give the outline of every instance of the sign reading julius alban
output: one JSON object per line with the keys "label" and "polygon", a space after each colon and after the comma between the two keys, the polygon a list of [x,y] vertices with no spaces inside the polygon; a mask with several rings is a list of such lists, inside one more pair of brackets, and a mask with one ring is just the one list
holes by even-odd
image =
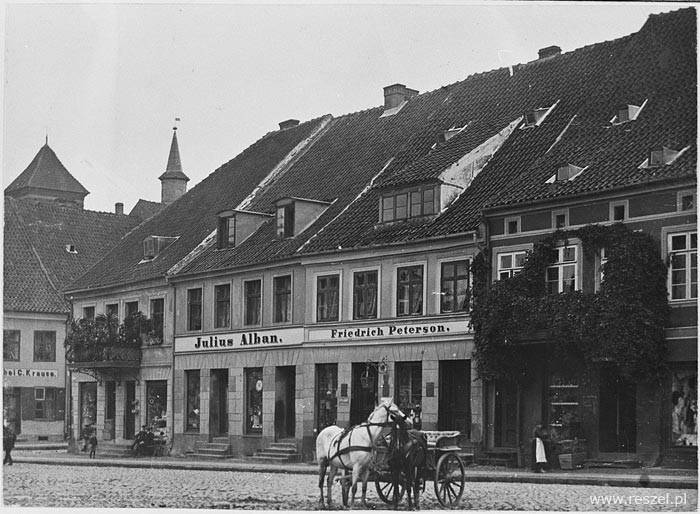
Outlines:
{"label": "sign reading julius alban", "polygon": [[304,336],[304,330],[301,326],[296,328],[250,331],[179,337],[175,337],[175,352],[202,352],[236,350],[251,350],[265,348],[302,344]]}

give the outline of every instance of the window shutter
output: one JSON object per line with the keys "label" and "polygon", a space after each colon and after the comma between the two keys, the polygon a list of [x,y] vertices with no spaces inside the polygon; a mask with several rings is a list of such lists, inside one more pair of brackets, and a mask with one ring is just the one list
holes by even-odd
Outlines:
{"label": "window shutter", "polygon": [[21,420],[35,420],[35,393],[34,388],[28,387],[21,387]]}
{"label": "window shutter", "polygon": [[59,420],[63,421],[65,418],[65,388],[55,388],[55,420]]}

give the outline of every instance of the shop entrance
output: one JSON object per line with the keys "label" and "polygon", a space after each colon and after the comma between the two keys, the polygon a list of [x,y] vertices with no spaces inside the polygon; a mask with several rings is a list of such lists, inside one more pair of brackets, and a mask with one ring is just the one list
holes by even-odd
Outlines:
{"label": "shop entrance", "polygon": [[107,381],[105,384],[105,416],[103,438],[109,440],[113,440],[115,437],[116,404],[116,381]]}
{"label": "shop entrance", "polygon": [[295,366],[276,367],[275,380],[275,415],[274,419],[276,439],[293,438],[295,435],[295,388],[296,370]]}
{"label": "shop entrance", "polygon": [[136,392],[135,381],[126,381],[125,386],[126,387],[124,425],[124,439],[133,439],[135,434],[135,427],[136,413],[138,409],[138,405],[136,402]]}
{"label": "shop entrance", "polygon": [[366,421],[369,416],[378,404],[379,399],[378,392],[378,376],[375,370],[374,370],[365,363],[352,363],[352,389],[350,411],[350,425],[356,425]]}
{"label": "shop entrance", "polygon": [[210,406],[209,429],[212,436],[228,435],[228,411],[227,407],[228,401],[228,379],[229,369],[212,369],[210,375]]}
{"label": "shop entrance", "polygon": [[489,404],[488,415],[490,419],[488,424],[491,429],[489,436],[490,447],[495,448],[515,448],[517,444],[516,432],[517,428],[517,384],[500,381],[496,381],[489,384]]}
{"label": "shop entrance", "polygon": [[318,432],[329,426],[337,424],[337,408],[338,364],[316,364],[316,391],[317,413],[317,422],[316,426]]}
{"label": "shop entrance", "polygon": [[600,378],[600,386],[599,403],[600,407],[599,430],[599,452],[624,453],[636,453],[636,385],[628,380],[621,377],[615,368],[611,366],[601,367]]}
{"label": "shop entrance", "polygon": [[4,419],[12,428],[15,435],[21,434],[21,388],[17,387],[11,387],[9,388],[3,388],[3,403]]}
{"label": "shop entrance", "polygon": [[440,383],[438,405],[438,430],[458,430],[469,437],[470,431],[470,360],[465,360],[439,361],[439,373]]}

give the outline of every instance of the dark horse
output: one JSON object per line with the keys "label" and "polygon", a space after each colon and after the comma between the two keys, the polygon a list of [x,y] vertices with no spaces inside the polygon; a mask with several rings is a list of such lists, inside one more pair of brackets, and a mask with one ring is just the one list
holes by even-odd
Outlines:
{"label": "dark horse", "polygon": [[428,448],[426,436],[419,430],[408,429],[398,424],[393,427],[392,434],[392,445],[388,461],[392,476],[393,488],[393,500],[394,510],[399,506],[401,484],[407,492],[409,510],[413,509],[413,505],[415,502],[415,509],[419,511],[419,492],[421,480],[428,458]]}

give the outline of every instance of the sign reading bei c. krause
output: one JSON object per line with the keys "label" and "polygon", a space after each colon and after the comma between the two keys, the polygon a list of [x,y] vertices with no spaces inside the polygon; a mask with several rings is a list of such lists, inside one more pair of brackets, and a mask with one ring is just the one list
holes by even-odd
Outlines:
{"label": "sign reading bei c. krause", "polygon": [[254,330],[226,333],[175,337],[174,351],[177,353],[182,352],[209,352],[233,350],[252,350],[301,344],[304,339],[304,327],[299,327],[291,328],[263,330]]}
{"label": "sign reading bei c. krause", "polygon": [[59,378],[58,370],[54,369],[40,369],[18,368],[10,368],[4,367],[4,376],[7,377],[46,378]]}

